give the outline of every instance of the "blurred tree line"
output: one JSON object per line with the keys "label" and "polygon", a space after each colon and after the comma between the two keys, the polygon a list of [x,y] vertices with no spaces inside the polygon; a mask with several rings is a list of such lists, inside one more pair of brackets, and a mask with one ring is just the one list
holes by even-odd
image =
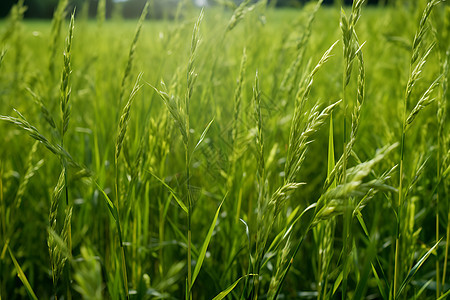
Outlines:
{"label": "blurred tree line", "polygon": [[[147,0],[106,0],[106,17],[109,18],[112,16],[113,12],[126,18],[134,18],[139,16]],[[25,0],[25,6],[27,6],[27,10],[25,13],[25,18],[51,18],[59,0]],[[156,18],[169,17],[175,11],[177,4],[182,0],[151,0],[151,17]],[[77,12],[83,11],[90,17],[95,17],[97,10],[98,0],[70,0],[70,10],[77,6]],[[299,7],[311,0],[268,0],[278,7],[284,6]],[[7,16],[13,4],[19,0],[0,0],[0,18]],[[352,3],[352,0],[324,0],[324,4],[329,4],[348,5]],[[405,1],[403,0],[366,0],[367,3],[374,4],[398,1]],[[213,5],[224,1],[212,0],[207,0],[208,5]],[[231,0],[238,4],[244,0]],[[188,0],[187,2],[193,3],[197,0]]]}

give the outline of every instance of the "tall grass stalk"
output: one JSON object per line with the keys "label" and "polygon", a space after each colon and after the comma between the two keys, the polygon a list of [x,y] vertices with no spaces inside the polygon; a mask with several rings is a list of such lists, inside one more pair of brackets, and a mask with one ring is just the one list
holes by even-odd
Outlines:
{"label": "tall grass stalk", "polygon": [[[329,106],[319,113],[317,104],[305,115],[305,105],[308,99],[312,86],[314,76],[323,65],[330,59],[332,50],[337,43],[336,41],[324,54],[318,63],[300,84],[295,101],[294,113],[291,124],[288,149],[284,174],[284,183],[269,197],[269,187],[265,173],[264,150],[261,109],[261,94],[258,75],[255,76],[254,95],[255,118],[257,123],[256,145],[258,166],[257,171],[258,190],[257,227],[255,253],[249,273],[260,274],[264,262],[264,258],[268,251],[267,246],[269,235],[290,194],[304,183],[297,182],[297,176],[304,161],[311,137],[324,123],[327,117],[340,101]],[[268,295],[272,299],[276,298],[289,268],[284,272],[277,272],[272,278]],[[259,292],[259,278],[255,277],[247,296],[244,288],[244,295],[253,299],[257,299]],[[278,263],[285,265],[291,243],[286,241],[285,248]]]}
{"label": "tall grass stalk", "polygon": [[[126,259],[122,233],[120,226],[120,213],[122,205],[122,196],[120,188],[119,160],[130,116],[131,105],[141,87],[140,82],[142,76],[142,72],[138,76],[127,102],[123,108],[119,121],[116,141],[115,146],[115,154],[114,158],[115,166],[115,202],[117,217],[116,221],[118,229],[119,243],[121,262],[121,269],[122,279],[125,295],[128,300],[129,296],[129,292]],[[122,104],[128,79],[130,75],[134,59],[137,44],[143,23],[147,15],[148,11],[149,2],[147,1],[140,16],[129,52],[127,62],[120,86],[120,93],[117,101],[119,108]],[[99,26],[101,26],[102,22],[99,18]],[[103,9],[100,6],[99,9]],[[100,2],[99,6],[102,5]]]}
{"label": "tall grass stalk", "polygon": [[124,97],[128,80],[131,74],[132,67],[134,62],[136,49],[139,38],[144,21],[148,13],[149,1],[147,1],[141,13],[131,45],[129,50],[127,62],[122,79],[120,87],[120,94],[118,100],[118,106],[119,108],[124,100]]}
{"label": "tall grass stalk", "polygon": [[48,67],[52,80],[56,75],[55,70],[55,66],[56,56],[58,49],[58,41],[60,37],[61,32],[62,24],[66,15],[66,9],[68,5],[68,0],[59,0],[56,10],[54,12],[52,22],[51,33],[50,46],[49,44],[50,52],[49,63]]}
{"label": "tall grass stalk", "polygon": [[[230,165],[230,169],[227,181],[228,190],[231,190],[233,187],[233,180],[235,180],[236,174],[236,166],[238,155],[237,142],[239,130],[240,114],[241,110],[242,96],[242,91],[246,67],[247,59],[246,50],[244,47],[241,61],[239,75],[236,88],[234,95],[233,124],[231,135],[231,146]],[[241,204],[241,198],[237,197],[238,201],[236,205],[235,212],[235,224],[238,224],[239,220]]]}
{"label": "tall grass stalk", "polygon": [[[286,70],[284,75],[280,84],[281,98],[287,97],[291,96],[293,90],[295,91],[296,86],[296,82],[299,75],[299,70],[303,61],[306,49],[311,36],[312,29],[312,25],[316,17],[318,11],[322,4],[323,0],[318,0],[312,11],[310,12],[305,28],[302,32],[301,36],[298,40],[296,47],[297,47],[297,55],[295,59],[291,63],[288,69]],[[287,106],[288,101],[286,101]]]}
{"label": "tall grass stalk", "polygon": [[185,157],[186,177],[188,212],[187,216],[188,220],[188,237],[187,266],[188,270],[186,292],[186,299],[192,299],[192,293],[191,289],[192,283],[192,247],[191,234],[192,236],[191,227],[191,223],[193,203],[190,181],[190,168],[191,152],[189,144],[190,138],[190,103],[195,82],[196,82],[197,76],[194,66],[194,63],[198,46],[200,42],[199,32],[200,28],[200,25],[204,15],[203,8],[194,26],[191,42],[190,53],[186,72],[187,86],[184,104],[186,139],[184,144],[185,148]]}
{"label": "tall grass stalk", "polygon": [[[71,65],[71,51],[73,38],[74,22],[74,18],[75,10],[71,16],[63,57],[63,67],[60,86],[60,107],[61,117],[60,138],[61,146],[64,147],[64,137],[67,131],[69,123],[71,107],[69,101],[71,93],[71,86],[70,77],[72,72]],[[65,212],[65,218],[64,227],[62,233],[64,235],[68,250],[68,255],[71,256],[72,250],[71,218],[72,214],[72,205],[69,201],[69,197],[67,161],[63,156],[61,160],[63,170],[61,174],[64,176],[64,186],[66,207]],[[70,274],[67,268],[65,278],[67,286],[67,298],[71,300],[70,281]],[[57,197],[55,201],[60,201]],[[54,284],[56,287],[56,283],[54,280]],[[56,290],[55,292],[55,298],[56,296]]]}
{"label": "tall grass stalk", "polygon": [[[403,186],[403,179],[405,148],[405,142],[407,126],[412,122],[415,116],[426,105],[416,106],[418,110],[414,109],[408,117],[407,114],[408,104],[410,101],[412,90],[417,82],[429,55],[435,43],[433,43],[427,47],[423,46],[426,34],[429,29],[428,23],[428,19],[432,10],[441,0],[430,0],[424,10],[417,30],[414,37],[410,65],[410,69],[408,82],[406,88],[403,105],[402,130],[401,134],[400,155],[399,169],[398,200],[396,204],[397,232],[395,242],[395,251],[393,293],[393,298],[396,299],[399,286],[399,281],[403,274],[401,267],[400,255],[401,251],[400,246],[400,239],[403,214],[404,195]],[[429,104],[429,98],[431,91],[438,85],[436,80],[424,94],[418,103]]]}
{"label": "tall grass stalk", "polygon": [[[238,142],[242,112],[241,111],[245,76],[247,59],[246,48],[244,48],[241,59],[240,69],[234,94],[233,109],[233,120],[231,132],[231,148],[228,160],[229,160],[229,165],[227,175],[227,180],[226,187],[227,191],[231,191],[229,197],[234,200],[227,203],[232,203],[231,208],[234,213],[234,218],[230,220],[230,232],[236,232],[240,222],[242,202],[242,184],[239,182],[242,180],[241,173],[237,171],[239,158],[242,154],[242,150]],[[238,237],[233,237],[230,251],[228,252],[227,265],[231,266],[237,252]]]}
{"label": "tall grass stalk", "polygon": [[[184,101],[180,101],[176,96],[170,95],[164,82],[161,82],[162,90],[155,89],[163,101],[180,132],[184,148],[186,180],[186,191],[187,205],[176,199],[181,208],[187,213],[187,273],[185,291],[185,295],[186,299],[192,299],[192,293],[191,289],[192,285],[192,237],[191,222],[193,206],[193,192],[190,184],[191,168],[191,156],[193,152],[190,146],[191,139],[190,124],[190,104],[195,83],[197,78],[197,74],[194,65],[200,40],[199,32],[201,23],[205,14],[202,9],[194,25],[191,42],[190,52],[186,72],[186,89],[184,97]],[[207,131],[212,122],[212,120],[203,133],[196,147],[202,142]]]}
{"label": "tall grass stalk", "polygon": [[[142,85],[140,84],[142,73],[138,75],[135,84],[127,102],[122,111],[118,127],[117,140],[116,138],[115,149],[115,204],[117,211],[117,218],[120,218],[120,206],[122,203],[122,198],[119,187],[120,186],[119,175],[119,159],[121,152],[130,116],[130,112],[132,103],[136,96],[137,92],[141,89]],[[127,299],[129,298],[128,277],[127,277],[125,249],[124,248],[122,233],[119,225],[118,228],[119,244],[120,248],[122,277],[125,293]]]}
{"label": "tall grass stalk", "polygon": [[[445,183],[441,193],[439,187],[442,179],[445,166],[444,163],[444,154],[446,151],[446,137],[444,133],[446,120],[447,106],[448,81],[449,67],[450,49],[447,49],[446,56],[443,62],[441,60],[442,68],[442,86],[438,100],[437,121],[438,119],[437,156],[437,183],[438,185],[436,199],[436,242],[438,242],[440,238],[439,231],[440,223],[439,219],[440,207],[440,195],[442,193],[444,197],[448,196],[447,186]],[[445,285],[448,260],[448,253],[450,238],[450,217],[449,202],[447,197],[447,203],[444,204],[448,211],[447,219],[446,238],[446,245],[444,255],[444,261],[442,273],[442,293],[439,292],[440,275],[439,270],[440,263],[438,254],[436,257],[436,282],[437,286],[436,293],[437,297],[442,295]]]}
{"label": "tall grass stalk", "polygon": [[[347,122],[348,106],[346,94],[347,87],[350,82],[353,63],[359,52],[361,51],[355,28],[357,22],[361,15],[361,8],[365,0],[355,0],[352,5],[351,15],[348,20],[343,9],[341,9],[340,28],[341,26],[343,45],[344,57],[343,88],[343,138],[342,171],[340,179],[340,183],[344,182],[346,175],[348,157],[351,151],[347,134]],[[353,199],[348,199],[348,203],[344,206],[347,208],[344,214],[343,227],[343,246],[341,256],[343,260],[342,283],[342,299],[347,298],[347,274],[349,266],[349,254],[352,243],[350,230],[351,222],[351,212],[349,209],[352,205]],[[364,88],[364,81],[358,81],[358,91]],[[360,103],[356,103],[355,107],[359,108]],[[362,72],[364,72],[364,68],[362,66]]]}

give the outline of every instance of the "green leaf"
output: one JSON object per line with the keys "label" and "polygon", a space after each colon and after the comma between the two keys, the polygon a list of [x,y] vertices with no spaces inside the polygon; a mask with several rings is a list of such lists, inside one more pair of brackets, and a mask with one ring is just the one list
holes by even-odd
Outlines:
{"label": "green leaf", "polygon": [[192,287],[200,270],[204,260],[206,254],[207,248],[210,242],[214,228],[215,228],[216,223],[221,207],[226,197],[225,195],[216,212],[206,237],[199,254],[195,268],[193,273],[191,285],[190,289],[192,289]]}
{"label": "green leaf", "polygon": [[387,300],[388,298],[386,294],[386,292],[384,288],[376,270],[372,263],[371,265],[373,273],[375,277],[379,290],[381,295],[384,300]]}
{"label": "green leaf", "polygon": [[31,299],[38,299],[31,287],[24,273],[13,254],[9,246],[7,247],[12,260],[15,266],[16,270],[18,274],[19,279],[21,280],[25,287],[28,294]]}
{"label": "green leaf", "polygon": [[396,294],[396,298],[400,298],[399,297],[403,290],[412,279],[417,272],[420,267],[422,266],[425,261],[436,248],[442,239],[442,238],[428,251],[427,251],[413,267],[409,272],[406,278],[405,278]]}
{"label": "green leaf", "polygon": [[97,187],[103,195],[107,205],[115,221],[117,227],[119,238],[120,243],[121,247],[123,246],[123,242],[120,223],[119,219],[118,212],[117,208],[104,191],[99,185],[98,183],[94,181]]}
{"label": "green leaf", "polygon": [[210,127],[214,120],[214,117],[208,124],[201,135],[200,139],[199,140],[194,148],[193,152],[195,152],[195,151],[203,141]]}
{"label": "green leaf", "polygon": [[364,221],[362,217],[362,215],[360,211],[356,211],[356,216],[367,237],[369,237],[369,234],[366,226]]}
{"label": "green leaf", "polygon": [[377,249],[375,240],[369,240],[369,245],[366,252],[366,262],[365,262],[361,271],[361,275],[358,281],[357,286],[355,292],[353,296],[353,300],[356,300],[363,299],[364,295],[367,291],[368,284],[367,284],[370,276],[372,263],[373,260],[376,255]]}
{"label": "green leaf", "polygon": [[334,284],[333,291],[333,295],[334,295],[341,283],[343,278],[343,271],[341,271],[336,280]]}
{"label": "green leaf", "polygon": [[257,274],[251,274],[243,276],[238,279],[232,284],[224,290],[221,292],[215,297],[211,300],[220,300],[225,298],[236,286],[242,279],[248,276],[254,276]]}
{"label": "green leaf", "polygon": [[188,211],[188,210],[186,206],[177,196],[174,190],[169,186],[161,179],[150,171],[148,169],[147,172],[151,175],[166,187],[172,195],[178,204],[183,210],[187,215]]}
{"label": "green leaf", "polygon": [[115,221],[119,220],[118,219],[118,212],[116,207],[114,204],[107,195],[104,191],[99,185],[98,183],[94,181],[94,182],[99,190],[103,195],[107,205]]}
{"label": "green leaf", "polygon": [[450,288],[447,292],[440,296],[437,300],[442,300],[446,299],[446,297],[450,295]]}
{"label": "green leaf", "polygon": [[433,277],[432,279],[428,280],[420,289],[417,293],[417,294],[414,295],[414,299],[423,299],[420,296],[425,290],[433,281]]}

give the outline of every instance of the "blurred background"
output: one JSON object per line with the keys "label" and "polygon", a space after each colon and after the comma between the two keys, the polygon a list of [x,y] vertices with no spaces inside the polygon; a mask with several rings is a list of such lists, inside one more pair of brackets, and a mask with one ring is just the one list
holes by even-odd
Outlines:
{"label": "blurred background", "polygon": [[[177,5],[180,1],[185,1],[197,6],[212,6],[219,5],[231,8],[236,5],[238,5],[244,0],[151,0],[152,12],[148,17],[157,19],[166,18],[170,18],[175,12]],[[139,16],[147,0],[106,0],[106,17],[110,18],[113,16],[127,18],[135,18]],[[51,18],[59,0],[25,0],[25,4],[28,8],[24,16],[26,18]],[[97,10],[98,0],[70,0],[71,7],[77,7],[77,12],[87,13],[89,17],[95,17]],[[310,0],[269,0],[267,4],[277,7],[301,7]],[[7,16],[12,6],[18,0],[0,0],[0,19]],[[324,4],[347,5],[351,5],[352,0],[324,0]],[[367,4],[379,4],[383,5],[389,2],[397,2],[402,0],[367,0]]]}

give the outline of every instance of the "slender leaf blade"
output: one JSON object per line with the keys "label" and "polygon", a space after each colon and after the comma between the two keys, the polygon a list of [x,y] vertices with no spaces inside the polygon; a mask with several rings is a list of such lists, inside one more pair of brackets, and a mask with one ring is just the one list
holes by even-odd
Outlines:
{"label": "slender leaf blade", "polygon": [[161,179],[150,171],[148,169],[147,172],[151,175],[166,187],[172,195],[178,204],[187,215],[188,211],[188,210],[186,206],[177,196],[174,190]]}
{"label": "slender leaf blade", "polygon": [[412,279],[417,272],[418,270],[423,264],[426,260],[436,248],[442,239],[442,237],[431,249],[427,251],[411,269],[406,277],[402,283],[399,289],[396,294],[396,298],[398,298],[401,294],[403,290]]}
{"label": "slender leaf blade", "polygon": [[374,266],[371,263],[373,273],[379,289],[381,295],[384,300],[387,300],[388,298],[385,289],[382,284],[382,283]]}
{"label": "slender leaf blade", "polygon": [[189,288],[193,289],[192,288],[200,270],[204,260],[206,254],[207,248],[210,242],[217,220],[221,207],[226,197],[226,195],[220,204],[216,212],[208,232],[201,249],[199,255],[193,274],[192,278],[191,287]]}
{"label": "slender leaf blade", "polygon": [[243,276],[238,279],[232,284],[224,290],[221,292],[215,297],[211,300],[220,300],[225,298],[236,286],[241,280],[249,276],[253,276],[256,274],[251,274]]}
{"label": "slender leaf blade", "polygon": [[19,279],[21,280],[25,287],[27,292],[31,299],[36,300],[38,299],[25,275],[19,264],[13,254],[9,246],[7,247],[11,258],[13,262],[15,267],[18,274]]}
{"label": "slender leaf blade", "polygon": [[201,138],[200,136],[199,140],[194,148],[193,153],[198,148],[205,138],[207,133],[208,132],[210,127],[214,120],[214,117],[208,124],[201,135]]}

